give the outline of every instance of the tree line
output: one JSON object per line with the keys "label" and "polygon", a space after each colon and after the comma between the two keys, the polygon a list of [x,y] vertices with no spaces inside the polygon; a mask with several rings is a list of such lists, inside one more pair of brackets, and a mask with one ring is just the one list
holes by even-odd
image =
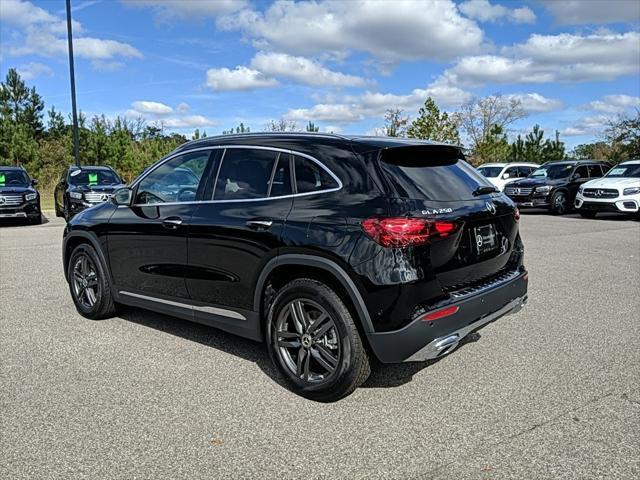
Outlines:
{"label": "tree line", "polygon": [[[500,161],[528,161],[540,163],[568,158],[609,160],[615,162],[631,158],[640,158],[640,110],[636,110],[635,116],[624,116],[613,119],[604,132],[601,141],[578,146],[568,154],[557,130],[552,137],[547,137],[537,124],[525,135],[520,134],[510,143],[507,133],[512,124],[526,116],[520,100],[497,94],[467,102],[456,112],[450,113],[440,110],[433,98],[427,98],[414,119],[410,120],[401,109],[388,109],[385,115],[381,134],[460,144],[462,136],[468,141],[467,155],[473,164]],[[45,112],[45,103],[34,87],[29,88],[14,68],[10,69],[0,87],[0,164],[23,165],[33,178],[38,178],[44,189],[51,189],[65,168],[74,162],[71,122],[53,107]],[[132,180],[146,167],[188,140],[183,134],[165,133],[162,123],[148,124],[142,119],[133,120],[119,116],[112,120],[102,115],[89,119],[81,112],[79,116],[79,134],[80,160],[82,165],[111,165],[127,181]],[[300,131],[296,123],[285,119],[271,121],[263,128],[267,131]],[[249,126],[241,123],[236,127],[221,132],[226,135],[250,132]],[[310,121],[304,128],[308,132],[319,132],[320,126]],[[206,133],[196,130],[192,139],[207,137]]]}

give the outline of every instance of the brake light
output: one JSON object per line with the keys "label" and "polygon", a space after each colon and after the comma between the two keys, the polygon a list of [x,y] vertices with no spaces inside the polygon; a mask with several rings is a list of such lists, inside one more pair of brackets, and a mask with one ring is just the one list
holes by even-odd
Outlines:
{"label": "brake light", "polygon": [[459,306],[451,306],[434,312],[429,313],[421,317],[421,321],[432,321],[440,319],[454,314],[459,311]]}
{"label": "brake light", "polygon": [[391,248],[400,248],[424,244],[438,238],[443,238],[448,236],[455,232],[458,228],[458,224],[454,222],[442,221],[435,221],[417,218],[399,217],[374,217],[362,221],[362,228],[365,233],[376,242],[384,247]]}
{"label": "brake light", "polygon": [[519,222],[520,218],[520,214],[521,216],[519,209],[516,207],[513,213],[514,218],[516,222]]}

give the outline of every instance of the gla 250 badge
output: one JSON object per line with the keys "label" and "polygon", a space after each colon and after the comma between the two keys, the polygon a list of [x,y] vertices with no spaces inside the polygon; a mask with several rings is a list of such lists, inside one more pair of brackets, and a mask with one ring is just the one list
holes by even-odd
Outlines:
{"label": "gla 250 badge", "polygon": [[425,215],[435,215],[448,213],[452,213],[454,209],[450,208],[442,208],[438,209],[428,209],[422,210],[422,214]]}

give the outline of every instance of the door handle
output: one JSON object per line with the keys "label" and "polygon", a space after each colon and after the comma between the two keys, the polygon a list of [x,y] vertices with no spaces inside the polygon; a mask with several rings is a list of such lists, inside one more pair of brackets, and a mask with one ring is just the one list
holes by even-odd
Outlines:
{"label": "door handle", "polygon": [[169,217],[162,221],[162,226],[173,231],[181,226],[183,222],[181,218],[177,217]]}
{"label": "door handle", "polygon": [[266,230],[270,228],[272,225],[274,223],[270,220],[250,220],[246,222],[246,224],[249,228],[256,230]]}

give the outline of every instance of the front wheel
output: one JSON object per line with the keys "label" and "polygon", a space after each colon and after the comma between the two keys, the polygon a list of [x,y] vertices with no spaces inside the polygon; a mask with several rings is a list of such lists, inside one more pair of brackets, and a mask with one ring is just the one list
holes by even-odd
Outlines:
{"label": "front wheel", "polygon": [[552,214],[557,215],[562,215],[566,213],[568,208],[568,201],[566,193],[562,191],[559,191],[554,194],[551,201],[551,205],[550,210]]}
{"label": "front wheel", "polygon": [[92,319],[99,319],[111,317],[116,313],[116,305],[113,299],[104,268],[94,248],[87,244],[81,244],[74,249],[69,259],[67,267],[67,274],[71,295],[77,310],[82,316]]}
{"label": "front wheel", "polygon": [[370,373],[370,365],[366,351],[351,314],[340,297],[326,285],[314,279],[296,279],[279,290],[268,312],[267,337],[268,350],[273,362],[282,374],[293,391],[312,400],[327,402],[335,401],[350,394],[367,379]]}

